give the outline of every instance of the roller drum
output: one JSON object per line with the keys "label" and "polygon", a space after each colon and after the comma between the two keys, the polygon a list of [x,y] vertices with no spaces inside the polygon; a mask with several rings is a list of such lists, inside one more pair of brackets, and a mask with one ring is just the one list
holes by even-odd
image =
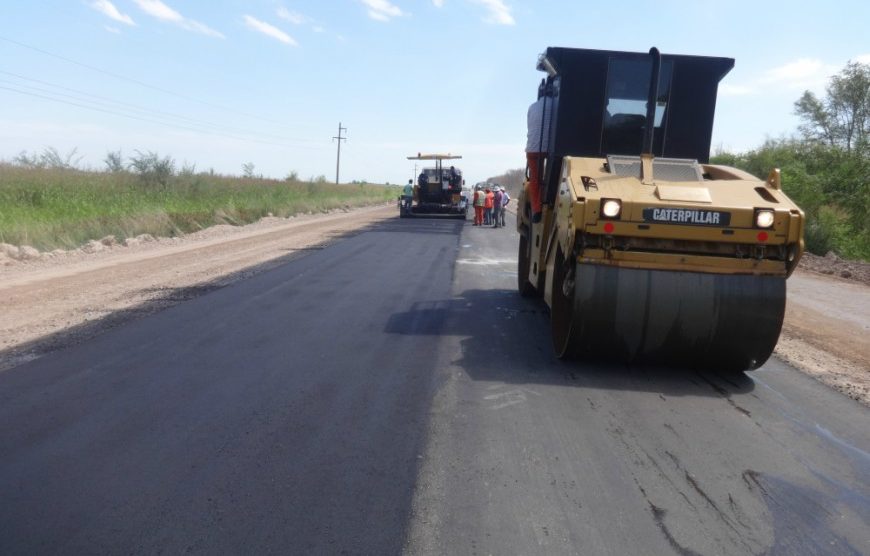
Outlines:
{"label": "roller drum", "polygon": [[[628,360],[740,371],[758,368],[769,358],[778,340],[784,316],[786,294],[785,277],[730,275],[622,268],[589,264],[576,264],[574,276],[573,301],[566,296],[561,300],[572,307],[570,316],[554,307],[553,314],[570,327],[561,334],[564,345],[563,355],[600,354],[609,357],[618,356]],[[554,322],[554,344],[558,344],[556,328],[560,325]]]}

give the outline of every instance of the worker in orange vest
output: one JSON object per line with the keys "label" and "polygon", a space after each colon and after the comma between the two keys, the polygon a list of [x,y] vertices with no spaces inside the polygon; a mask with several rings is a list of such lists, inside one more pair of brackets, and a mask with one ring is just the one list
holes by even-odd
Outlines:
{"label": "worker in orange vest", "polygon": [[479,226],[483,224],[483,219],[485,200],[485,194],[480,185],[476,185],[473,198],[473,204],[475,212],[474,225]]}

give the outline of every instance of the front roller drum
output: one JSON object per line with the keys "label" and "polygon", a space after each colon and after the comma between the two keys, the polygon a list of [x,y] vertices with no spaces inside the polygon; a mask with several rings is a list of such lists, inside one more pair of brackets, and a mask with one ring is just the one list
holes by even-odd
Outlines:
{"label": "front roller drum", "polygon": [[724,370],[736,372],[758,368],[769,358],[778,340],[784,317],[786,292],[785,277],[713,274],[655,270],[631,269],[589,264],[575,264],[572,272],[570,262],[557,266],[554,273],[552,319],[554,348],[559,356],[598,355],[608,358]]}

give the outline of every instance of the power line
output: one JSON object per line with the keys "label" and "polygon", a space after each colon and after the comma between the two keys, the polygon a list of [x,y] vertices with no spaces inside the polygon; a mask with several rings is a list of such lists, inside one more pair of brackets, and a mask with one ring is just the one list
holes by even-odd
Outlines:
{"label": "power line", "polygon": [[[87,104],[73,104],[83,108],[99,108],[103,111],[112,115],[129,116],[131,111],[133,114],[142,113],[149,115],[150,110],[132,106],[128,108],[123,107],[124,103],[109,101],[111,103],[121,105],[120,108],[111,107],[111,110],[104,105],[82,96],[61,93],[48,89],[41,88],[0,79],[0,84],[11,86],[5,89],[22,94],[31,94],[40,98],[51,100],[62,100],[55,97],[60,97]],[[166,118],[157,112],[158,116],[151,116],[159,119],[143,118],[139,118],[146,121],[182,127],[186,129],[209,132],[214,130],[203,129],[201,126],[194,128],[186,124],[179,124],[176,122],[166,122],[161,120]],[[43,92],[46,95],[38,95]],[[21,88],[26,89],[22,92]],[[125,112],[117,112],[121,110]]]}
{"label": "power line", "polygon": [[129,82],[156,91],[192,102],[255,119],[262,120],[274,125],[276,122],[267,118],[237,110],[233,108],[197,99],[188,95],[176,92],[116,73],[60,55],[45,50],[38,47],[17,41],[0,35],[0,40],[37,52],[46,56],[52,57],[74,65],[88,69],[120,80]]}
{"label": "power line", "polygon": [[219,124],[182,115],[149,108],[99,95],[41,80],[2,70],[0,70],[0,74],[5,74],[23,80],[41,84],[58,89],[72,92],[75,95],[69,95],[55,91],[14,82],[0,80],[0,82],[36,91],[98,105],[92,98],[120,106],[122,110],[131,110],[141,113],[155,115],[159,118],[180,120],[201,126],[231,133],[242,133],[253,136],[258,136],[290,142],[317,143],[313,141],[291,138],[243,129],[235,129]]}
{"label": "power line", "polygon": [[19,94],[38,98],[109,114],[149,123],[161,125],[172,128],[183,129],[190,131],[229,138],[237,140],[283,147],[291,146],[295,148],[314,150],[319,150],[318,147],[295,145],[290,145],[256,139],[237,136],[229,134],[195,128],[179,124],[175,124],[118,112],[95,106],[91,106],[35,93],[4,86],[0,86],[0,90],[5,90]]}

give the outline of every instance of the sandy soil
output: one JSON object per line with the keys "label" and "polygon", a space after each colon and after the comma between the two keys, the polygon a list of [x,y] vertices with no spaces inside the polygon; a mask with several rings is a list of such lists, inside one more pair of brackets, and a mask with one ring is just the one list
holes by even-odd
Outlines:
{"label": "sandy soil", "polygon": [[[396,217],[394,205],[288,218],[267,218],[245,227],[217,226],[180,238],[156,238],[141,236],[122,245],[110,237],[75,250],[46,253],[0,244],[0,372],[55,349],[84,340],[130,319],[148,314],[268,269],[309,250],[318,249],[339,238],[356,233],[377,222]],[[808,256],[788,282],[788,302],[784,329],[774,355],[852,398],[870,407],[870,284],[870,265],[826,257]]]}
{"label": "sandy soil", "polygon": [[870,263],[844,260],[831,253],[823,257],[805,252],[796,271],[787,283],[788,297],[785,322],[775,355],[786,362],[865,405],[870,406],[870,347],[867,342],[870,337]]}

